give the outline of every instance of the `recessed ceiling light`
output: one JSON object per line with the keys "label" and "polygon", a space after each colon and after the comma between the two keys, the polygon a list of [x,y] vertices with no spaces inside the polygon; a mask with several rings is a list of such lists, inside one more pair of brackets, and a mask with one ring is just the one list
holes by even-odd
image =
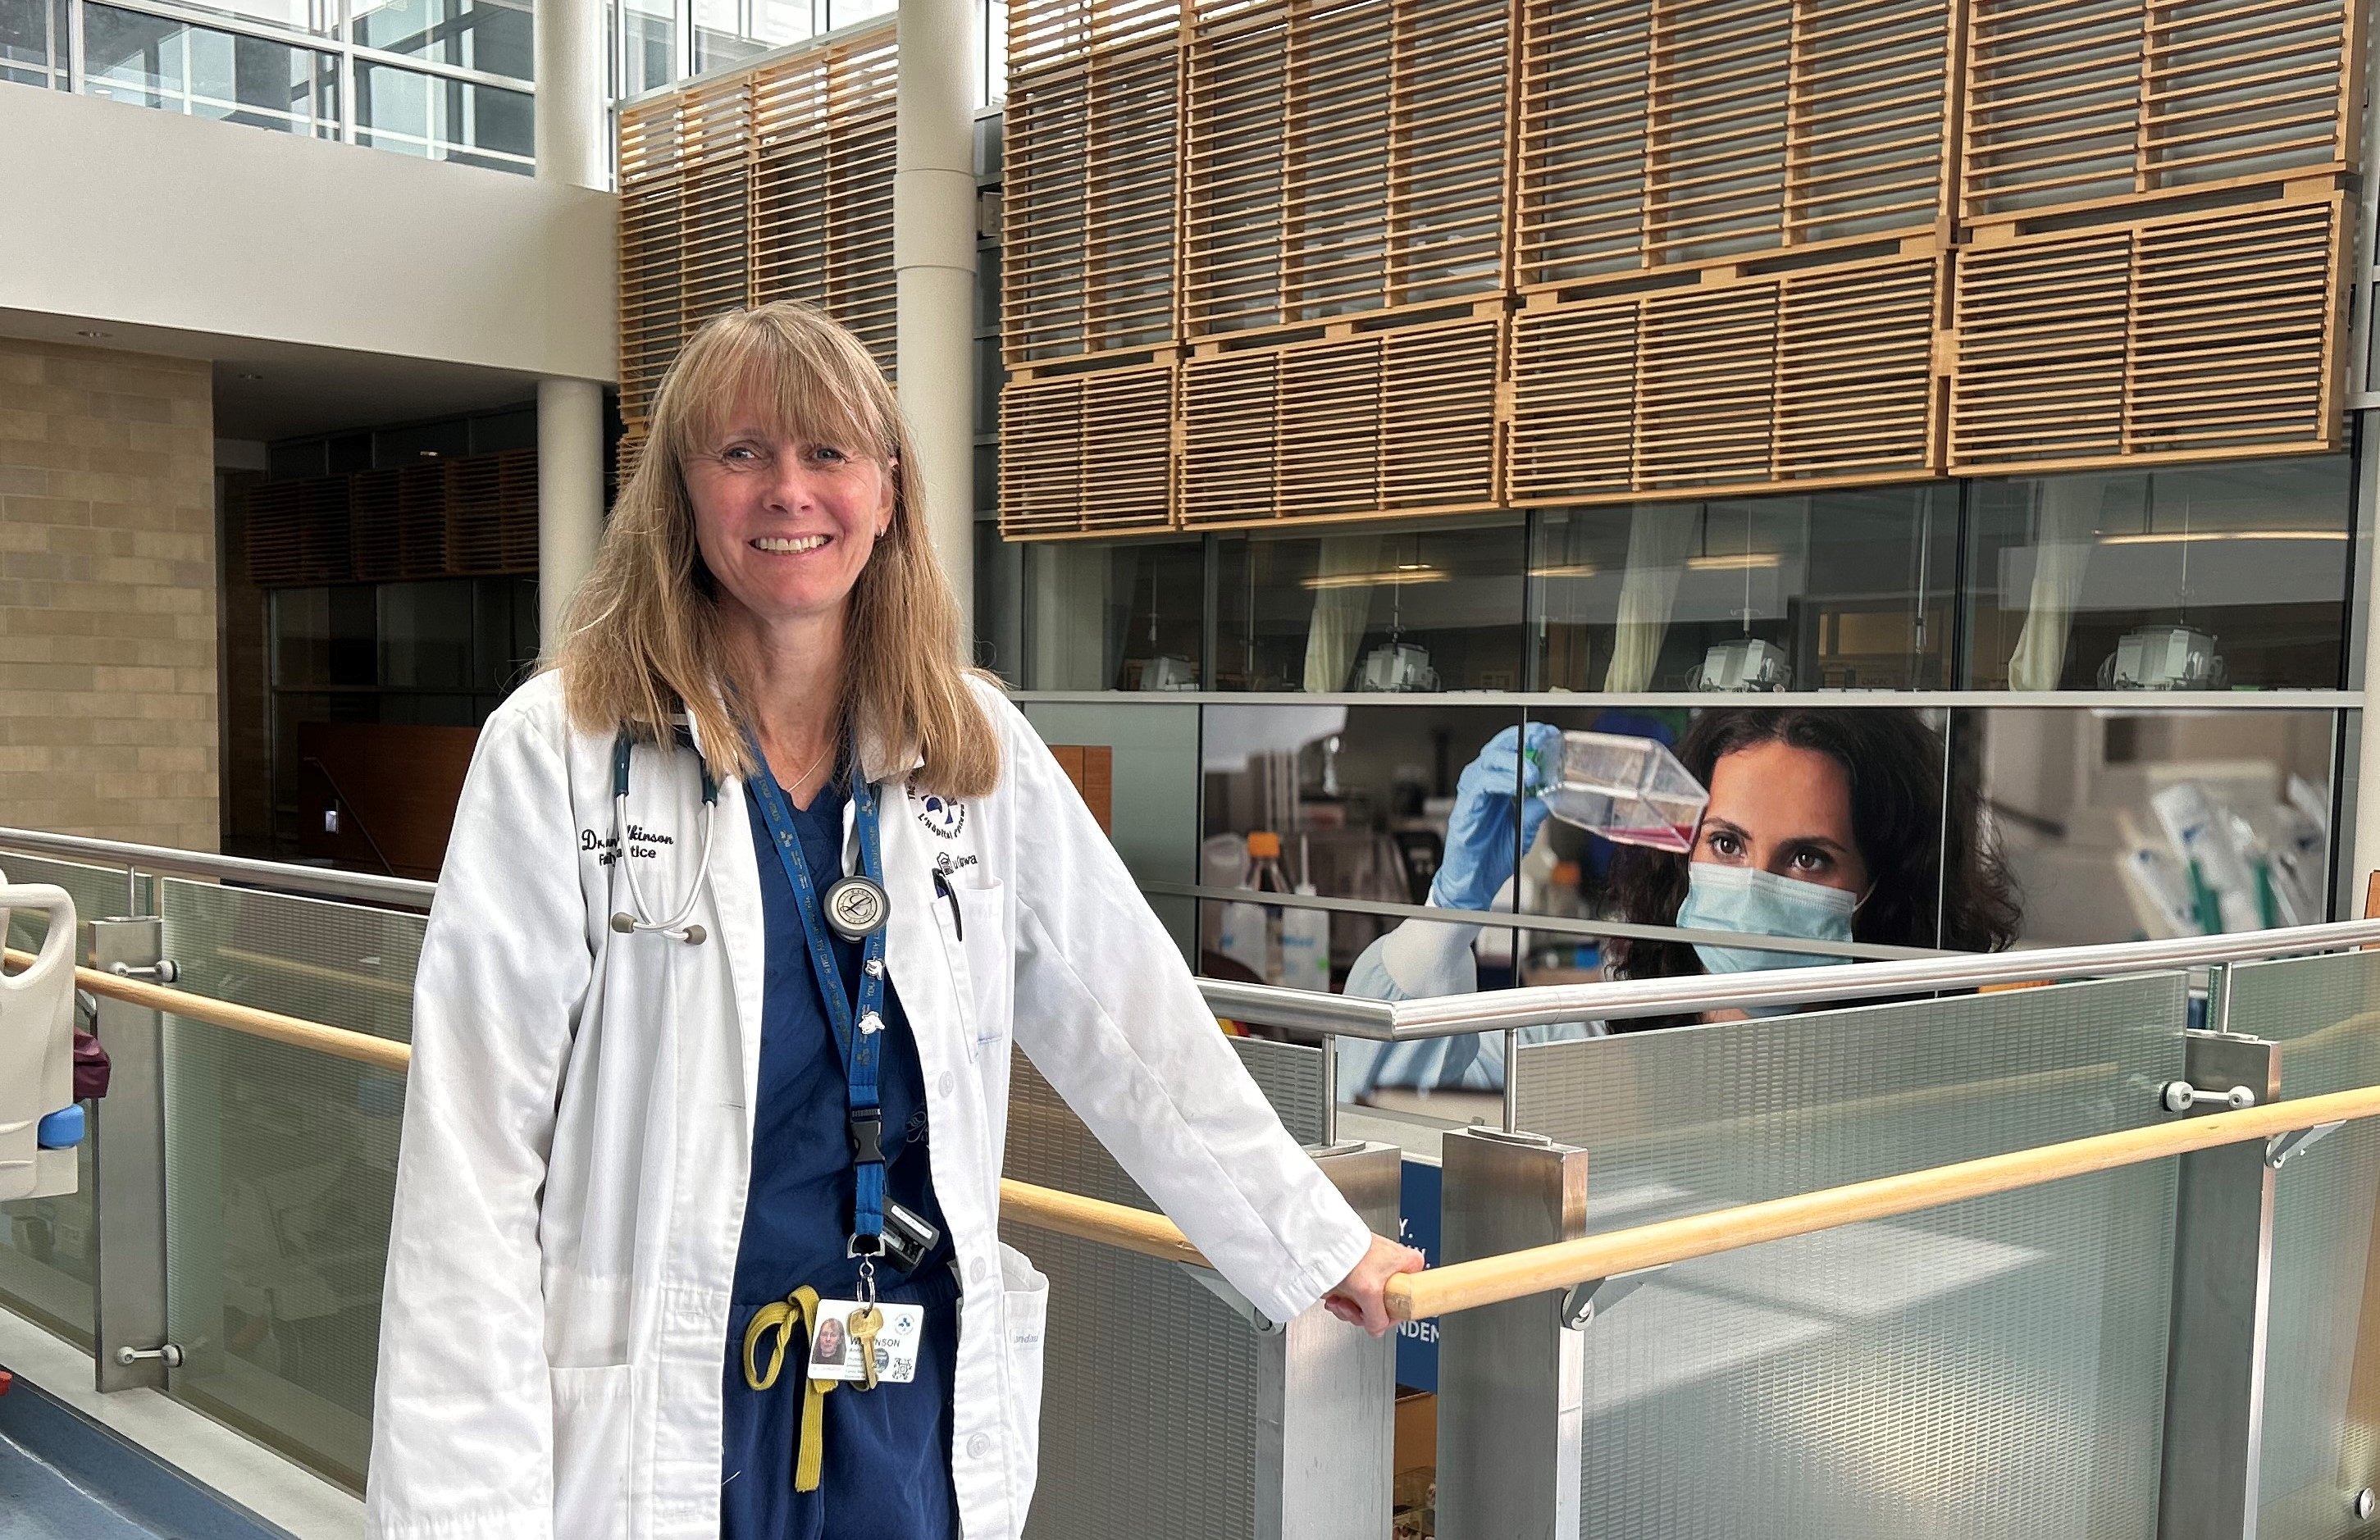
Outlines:
{"label": "recessed ceiling light", "polygon": [[247,382],[261,382],[265,377],[259,373],[249,371],[237,371],[234,377],[237,381]]}
{"label": "recessed ceiling light", "polygon": [[114,333],[103,330],[79,330],[76,334],[81,337],[89,339],[104,339],[112,337]]}

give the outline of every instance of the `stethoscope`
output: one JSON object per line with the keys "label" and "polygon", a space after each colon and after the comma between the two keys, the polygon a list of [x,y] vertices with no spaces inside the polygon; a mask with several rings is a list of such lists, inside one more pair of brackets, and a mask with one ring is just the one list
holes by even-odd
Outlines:
{"label": "stethoscope", "polygon": [[[704,814],[696,877],[684,902],[665,919],[655,919],[636,876],[628,815],[628,798],[635,739],[625,730],[615,739],[613,768],[613,849],[626,886],[628,908],[612,914],[611,928],[621,935],[657,934],[697,946],[708,940],[705,927],[689,923],[711,874],[713,843],[718,813],[719,784],[698,749]],[[891,907],[883,884],[864,873],[853,873],[829,886],[822,896],[823,916],[828,927],[847,940],[862,940],[883,926]],[[861,821],[867,865],[876,863],[873,801],[863,794]],[[681,726],[678,735],[692,748],[691,738]]]}
{"label": "stethoscope", "polygon": [[615,740],[613,769],[613,787],[614,812],[613,848],[626,884],[628,907],[611,916],[612,930],[624,935],[658,934],[696,946],[707,940],[706,928],[689,922],[710,874],[713,838],[718,812],[719,785],[699,755],[704,818],[696,878],[685,900],[668,918],[655,920],[637,879],[629,840],[628,796],[634,738],[624,730]]}

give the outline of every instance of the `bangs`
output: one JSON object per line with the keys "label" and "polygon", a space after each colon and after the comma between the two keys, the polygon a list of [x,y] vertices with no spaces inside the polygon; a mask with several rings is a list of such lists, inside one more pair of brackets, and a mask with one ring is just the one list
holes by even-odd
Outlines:
{"label": "bangs", "polygon": [[[841,329],[821,316],[771,308],[770,312],[726,314],[706,326],[684,350],[655,406],[658,431],[680,464],[709,452],[724,435],[742,427],[771,431],[796,442],[824,444],[868,454],[881,463],[897,453],[877,397],[885,390],[874,362]],[[749,404],[762,416],[757,422],[729,420]]]}

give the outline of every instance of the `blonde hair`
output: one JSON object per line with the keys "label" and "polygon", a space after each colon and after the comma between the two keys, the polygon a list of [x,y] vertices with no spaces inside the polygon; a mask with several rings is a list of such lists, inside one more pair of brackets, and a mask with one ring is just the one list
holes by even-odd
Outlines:
{"label": "blonde hair", "polygon": [[676,711],[685,710],[716,774],[748,775],[753,769],[744,726],[727,706],[739,682],[721,625],[718,586],[700,555],[682,466],[714,444],[725,415],[747,398],[773,402],[774,426],[792,437],[864,447],[894,485],[892,521],[856,579],[848,602],[841,714],[856,729],[864,771],[872,782],[905,773],[921,756],[920,786],[949,797],[982,796],[999,782],[999,740],[966,680],[960,611],[921,524],[917,461],[891,388],[858,340],[822,312],[795,301],[779,301],[710,320],[684,346],[657,394],[650,438],[616,502],[592,569],[568,603],[560,645],[549,648],[546,667],[560,668],[569,716],[583,730],[667,742]]}

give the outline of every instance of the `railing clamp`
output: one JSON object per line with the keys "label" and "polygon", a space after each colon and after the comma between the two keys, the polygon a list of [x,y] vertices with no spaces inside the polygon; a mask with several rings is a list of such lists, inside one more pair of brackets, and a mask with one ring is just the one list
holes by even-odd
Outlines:
{"label": "railing clamp", "polygon": [[179,1369],[183,1364],[185,1356],[182,1349],[176,1344],[166,1342],[155,1349],[142,1350],[127,1345],[119,1349],[115,1356],[117,1364],[128,1368],[145,1360],[159,1360],[169,1369]]}
{"label": "railing clamp", "polygon": [[178,965],[170,959],[162,959],[154,964],[140,965],[119,962],[111,964],[108,971],[116,976],[129,978],[149,980],[163,985],[172,985],[178,981]]}
{"label": "railing clamp", "polygon": [[2202,1105],[2217,1106],[2235,1110],[2255,1106],[2257,1098],[2254,1090],[2245,1085],[2220,1090],[2199,1087],[2185,1080],[2175,1080],[2166,1084],[2162,1090],[2162,1106],[2169,1112],[2188,1112]]}
{"label": "railing clamp", "polygon": [[2335,1122],[2290,1131],[2270,1136],[2266,1142],[2265,1164],[2270,1170],[2278,1170],[2291,1158],[2342,1127],[2342,1122]]}
{"label": "railing clamp", "polygon": [[1560,1308],[1560,1324],[1565,1330],[1583,1330],[1602,1314],[1651,1280],[1654,1276],[1667,1269],[1670,1264],[1661,1264],[1655,1267],[1574,1284],[1565,1292]]}

